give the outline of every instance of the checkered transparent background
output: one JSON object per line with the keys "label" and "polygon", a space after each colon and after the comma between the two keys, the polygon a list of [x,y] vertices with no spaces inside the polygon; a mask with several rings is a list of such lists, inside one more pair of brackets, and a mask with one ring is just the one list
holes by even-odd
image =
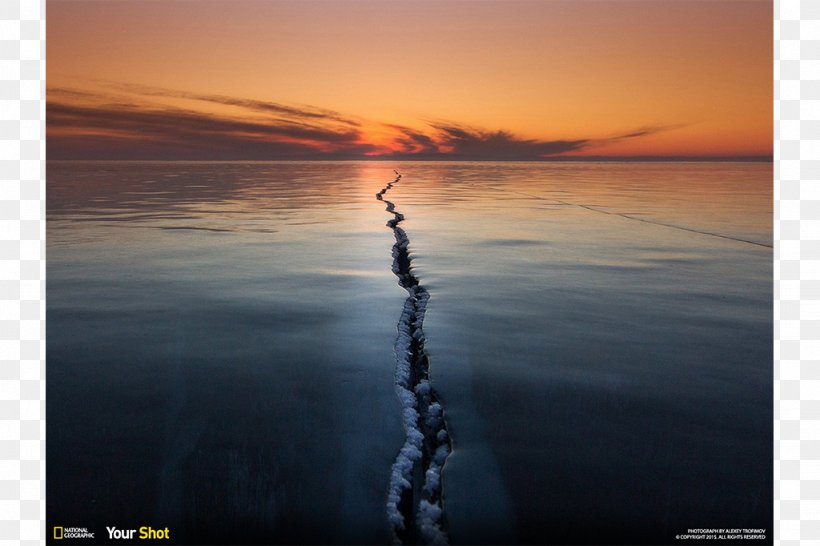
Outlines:
{"label": "checkered transparent background", "polygon": [[820,382],[820,0],[784,0],[775,3],[775,110],[775,238],[775,346],[774,390],[775,398],[775,532],[782,545],[820,544]]}
{"label": "checkered transparent background", "polygon": [[44,220],[45,174],[44,110],[45,84],[45,0],[0,0],[0,544],[37,544],[43,539],[45,462],[44,361],[45,224]]}
{"label": "checkered transparent background", "polygon": [[[774,3],[775,147],[775,344],[774,348],[775,444],[775,537],[781,545],[820,544],[820,0],[784,0]],[[44,423],[45,167],[45,19],[45,0],[0,0],[0,544],[35,544],[44,541],[45,428]]]}

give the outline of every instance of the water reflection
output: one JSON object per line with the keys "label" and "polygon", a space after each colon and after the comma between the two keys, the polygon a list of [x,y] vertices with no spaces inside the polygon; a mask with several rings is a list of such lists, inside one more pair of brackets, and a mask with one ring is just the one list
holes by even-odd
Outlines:
{"label": "water reflection", "polygon": [[50,162],[48,166],[48,517],[97,525],[140,520],[174,528],[181,543],[238,541],[384,543],[389,537],[384,511],[389,469],[403,438],[393,383],[395,325],[405,295],[390,271],[392,235],[384,225],[388,217],[374,196],[396,168],[405,176],[390,194],[406,217],[415,272],[431,295],[425,326],[433,380],[444,402],[456,448],[445,469],[446,511],[453,542],[659,543],[690,526],[771,527],[771,249],[771,164],[320,163],[250,163]]}
{"label": "water reflection", "polygon": [[[666,164],[549,165],[488,166],[474,165],[414,166],[414,186],[402,185],[394,196],[406,215],[418,276],[432,294],[425,326],[434,379],[447,409],[457,449],[445,472],[451,539],[464,543],[668,543],[695,521],[710,525],[771,528],[771,298],[770,165]],[[651,219],[642,223],[591,208]]]}
{"label": "water reflection", "polygon": [[169,526],[180,543],[224,543],[242,539],[250,542],[385,543],[389,538],[383,507],[390,466],[403,437],[393,386],[392,347],[403,294],[389,270],[392,236],[383,228],[383,213],[362,185],[383,180],[360,166],[204,164],[122,164],[58,163],[49,165],[49,264],[48,279],[49,515],[57,521],[82,521],[104,533],[106,523],[148,521],[155,526]]}

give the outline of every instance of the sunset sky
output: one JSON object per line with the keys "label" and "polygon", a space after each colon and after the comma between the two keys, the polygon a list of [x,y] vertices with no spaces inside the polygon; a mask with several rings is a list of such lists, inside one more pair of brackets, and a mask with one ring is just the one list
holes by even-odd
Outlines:
{"label": "sunset sky", "polygon": [[47,6],[47,142],[49,158],[160,159],[290,159],[294,158],[541,159],[570,156],[597,157],[769,157],[772,152],[772,3],[768,1],[669,0],[539,1],[238,0],[132,1],[49,0]]}

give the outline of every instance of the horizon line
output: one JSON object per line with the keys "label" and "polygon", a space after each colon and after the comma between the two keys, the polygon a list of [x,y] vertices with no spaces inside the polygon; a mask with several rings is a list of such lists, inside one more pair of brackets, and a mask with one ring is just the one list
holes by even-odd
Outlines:
{"label": "horizon line", "polygon": [[566,156],[525,159],[481,158],[448,158],[444,157],[432,158],[414,158],[410,156],[350,157],[325,157],[301,158],[297,157],[264,159],[256,158],[225,158],[221,159],[173,158],[70,158],[62,157],[52,158],[46,157],[46,161],[95,161],[118,162],[270,162],[282,161],[299,162],[376,161],[380,162],[395,161],[434,162],[489,162],[522,163],[575,162],[745,162],[774,162],[774,155],[742,155],[738,156]]}

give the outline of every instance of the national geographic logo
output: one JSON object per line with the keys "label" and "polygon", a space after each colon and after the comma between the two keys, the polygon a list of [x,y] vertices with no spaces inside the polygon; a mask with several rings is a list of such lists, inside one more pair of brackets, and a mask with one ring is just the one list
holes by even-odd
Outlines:
{"label": "national geographic logo", "polygon": [[63,539],[91,539],[95,538],[95,534],[88,531],[88,528],[82,527],[73,527],[53,526],[53,537],[58,540]]}
{"label": "national geographic logo", "polygon": [[[119,529],[114,526],[112,527],[106,526],[109,540],[161,540],[170,538],[170,532],[168,527],[161,529],[156,529],[150,526],[143,526],[138,529]],[[53,526],[53,537],[55,540],[70,539],[94,539],[96,534],[83,527],[73,527]]]}

